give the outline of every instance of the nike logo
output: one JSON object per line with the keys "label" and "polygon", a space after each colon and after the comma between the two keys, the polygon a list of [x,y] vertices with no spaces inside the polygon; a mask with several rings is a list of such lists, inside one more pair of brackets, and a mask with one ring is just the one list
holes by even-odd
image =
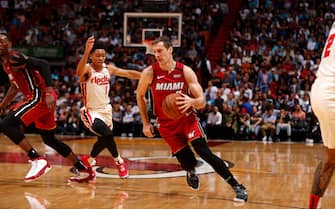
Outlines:
{"label": "nike logo", "polygon": [[195,130],[193,130],[189,133],[188,134],[188,138],[191,139],[193,138],[195,134]]}
{"label": "nike logo", "polygon": [[157,76],[157,79],[161,79],[165,77],[165,75],[161,75],[163,76]]}

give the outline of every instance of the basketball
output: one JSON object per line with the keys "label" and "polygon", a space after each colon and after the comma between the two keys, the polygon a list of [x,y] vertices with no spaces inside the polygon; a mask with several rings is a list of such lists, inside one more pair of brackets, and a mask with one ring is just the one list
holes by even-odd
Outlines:
{"label": "basketball", "polygon": [[162,104],[162,108],[163,112],[168,118],[173,119],[177,119],[181,117],[182,117],[182,113],[179,111],[178,106],[176,103],[176,97],[180,96],[179,94],[175,93],[171,93],[163,100]]}

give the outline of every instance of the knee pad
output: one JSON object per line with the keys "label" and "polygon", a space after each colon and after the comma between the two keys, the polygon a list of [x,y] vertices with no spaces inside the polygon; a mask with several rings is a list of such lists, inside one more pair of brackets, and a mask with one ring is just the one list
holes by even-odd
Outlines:
{"label": "knee pad", "polygon": [[52,131],[46,131],[42,130],[44,131],[40,131],[40,133],[44,143],[49,146],[55,150],[64,157],[67,157],[72,151],[72,149],[67,145],[61,141],[56,138],[54,132]]}
{"label": "knee pad", "polygon": [[18,118],[14,116],[13,112],[9,113],[5,118],[2,119],[2,125],[4,128],[10,126],[20,127],[21,125],[21,120]]}
{"label": "knee pad", "polygon": [[191,150],[189,146],[186,146],[175,154],[175,155],[177,159],[181,165],[181,167],[185,170],[190,170],[194,169],[197,163],[197,161],[192,150]]}
{"label": "knee pad", "polygon": [[5,128],[5,124],[3,120],[0,120],[0,133],[2,133],[3,132]]}
{"label": "knee pad", "polygon": [[10,140],[14,142],[15,144],[19,144],[22,140],[24,138],[24,134],[20,127],[21,125],[21,123],[19,119],[13,116],[15,115],[11,114],[7,116],[0,122],[0,128],[3,133],[10,138]]}
{"label": "knee pad", "polygon": [[113,133],[111,129],[100,119],[96,118],[93,123],[91,127],[94,131],[102,136],[106,136],[113,135]]}

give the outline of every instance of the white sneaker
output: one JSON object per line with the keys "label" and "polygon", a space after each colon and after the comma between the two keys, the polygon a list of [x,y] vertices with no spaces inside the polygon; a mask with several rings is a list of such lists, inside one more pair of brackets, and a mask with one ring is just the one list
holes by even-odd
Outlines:
{"label": "white sneaker", "polygon": [[306,143],[309,144],[313,144],[314,142],[314,140],[310,138],[306,138]]}
{"label": "white sneaker", "polygon": [[51,165],[48,162],[44,157],[39,157],[35,159],[29,161],[32,165],[31,164],[31,168],[23,180],[27,182],[32,181],[38,178],[49,171],[51,169]]}
{"label": "white sneaker", "polygon": [[263,143],[266,143],[267,140],[267,136],[264,136],[262,139]]}

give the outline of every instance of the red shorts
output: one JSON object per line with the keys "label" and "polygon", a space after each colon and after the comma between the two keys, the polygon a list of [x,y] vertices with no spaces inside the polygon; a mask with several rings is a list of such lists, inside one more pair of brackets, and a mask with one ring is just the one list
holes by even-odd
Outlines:
{"label": "red shorts", "polygon": [[[36,128],[44,130],[51,130],[56,128],[56,124],[54,114],[55,109],[49,109],[46,104],[45,101],[45,96],[34,96],[16,104],[14,106],[12,110],[14,111],[14,116],[18,118],[23,122],[25,126],[28,126],[34,123]],[[55,92],[53,95],[56,102],[56,99]]]}
{"label": "red shorts", "polygon": [[161,136],[168,144],[170,147],[173,154],[174,154],[179,151],[183,148],[188,145],[188,143],[195,139],[201,138],[205,138],[206,137],[198,118],[194,115],[192,114],[188,116],[186,116],[178,120],[168,121],[167,122],[158,120],[158,129]]}

